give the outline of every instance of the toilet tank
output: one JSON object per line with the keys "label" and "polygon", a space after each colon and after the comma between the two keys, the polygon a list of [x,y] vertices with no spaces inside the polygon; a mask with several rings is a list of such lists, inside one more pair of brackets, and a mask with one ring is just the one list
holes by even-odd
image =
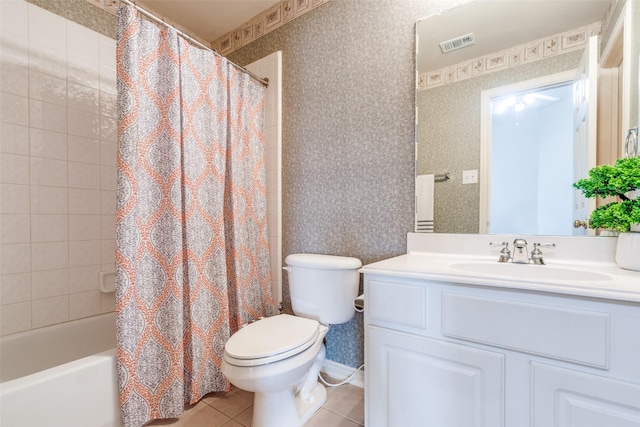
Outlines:
{"label": "toilet tank", "polygon": [[359,268],[363,265],[358,258],[327,255],[311,254],[291,254],[284,259],[287,266],[283,269],[288,272],[290,293],[292,308],[296,315],[317,320],[323,324],[338,324],[347,322],[354,316],[355,312],[353,302],[358,295],[360,279]]}

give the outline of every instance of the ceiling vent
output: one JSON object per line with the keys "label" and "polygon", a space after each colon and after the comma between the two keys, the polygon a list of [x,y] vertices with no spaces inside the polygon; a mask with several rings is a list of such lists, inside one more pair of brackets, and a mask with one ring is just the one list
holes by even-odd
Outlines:
{"label": "ceiling vent", "polygon": [[473,33],[470,33],[465,35],[457,37],[453,39],[443,42],[439,43],[442,53],[446,53],[475,44],[475,37]]}

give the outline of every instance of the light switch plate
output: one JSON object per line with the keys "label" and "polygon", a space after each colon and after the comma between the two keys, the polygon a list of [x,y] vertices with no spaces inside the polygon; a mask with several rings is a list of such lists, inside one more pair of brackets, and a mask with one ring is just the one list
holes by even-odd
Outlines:
{"label": "light switch plate", "polygon": [[462,183],[465,184],[474,184],[478,183],[478,170],[465,170],[467,171],[463,171]]}

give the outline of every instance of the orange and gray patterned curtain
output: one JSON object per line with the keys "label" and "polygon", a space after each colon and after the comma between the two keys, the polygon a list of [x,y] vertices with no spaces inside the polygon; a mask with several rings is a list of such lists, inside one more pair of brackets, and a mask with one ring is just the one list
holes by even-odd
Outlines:
{"label": "orange and gray patterned curtain", "polygon": [[117,27],[118,126],[118,180],[116,224],[116,274],[117,364],[122,418],[125,426],[140,426],[154,419],[179,417],[186,403],[193,404],[208,392],[228,390],[229,385],[220,370],[225,343],[233,332],[253,318],[275,314],[270,292],[270,269],[266,212],[263,127],[265,89],[222,57],[191,45],[174,30],[157,25],[143,18],[134,7],[124,5],[118,10]]}

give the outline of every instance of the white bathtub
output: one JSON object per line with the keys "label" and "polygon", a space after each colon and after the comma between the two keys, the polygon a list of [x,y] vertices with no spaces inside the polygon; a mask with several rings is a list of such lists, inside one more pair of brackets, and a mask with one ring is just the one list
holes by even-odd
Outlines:
{"label": "white bathtub", "polygon": [[97,316],[0,338],[0,426],[5,427],[86,427],[121,426],[120,419],[115,361],[115,313]]}

